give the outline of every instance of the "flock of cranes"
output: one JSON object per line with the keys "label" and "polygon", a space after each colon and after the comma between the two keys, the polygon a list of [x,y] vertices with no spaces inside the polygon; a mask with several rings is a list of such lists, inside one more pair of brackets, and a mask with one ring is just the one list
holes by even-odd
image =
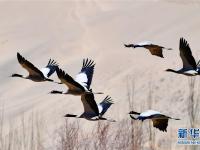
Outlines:
{"label": "flock of cranes", "polygon": [[[54,60],[50,59],[46,67],[39,69],[33,65],[33,64],[18,53],[17,52],[17,57],[18,61],[23,68],[27,70],[29,74],[26,77],[22,75],[16,74],[12,74],[11,77],[18,77],[31,80],[35,82],[42,82],[46,81],[53,82],[59,84],[63,84],[67,86],[67,92],[53,90],[49,93],[54,94],[70,94],[76,96],[81,96],[81,100],[83,105],[84,111],[81,115],[67,114],[64,116],[67,117],[84,118],[91,121],[100,120],[107,120],[113,122],[116,120],[105,118],[103,116],[113,103],[113,102],[110,96],[106,96],[102,101],[102,102],[98,104],[96,103],[94,94],[104,94],[101,92],[93,92],[91,86],[95,65],[94,61],[89,59],[83,59],[83,62],[81,70],[76,76],[77,77],[73,78],[67,73],[60,68],[58,64]],[[180,54],[181,59],[183,63],[183,68],[177,71],[170,69],[165,70],[171,72],[172,72],[189,76],[194,76],[200,74],[200,62],[196,63],[191,51],[190,47],[188,43],[184,38],[180,38],[179,48]],[[153,122],[153,126],[164,132],[167,132],[168,120],[171,119],[178,120],[180,119],[170,117],[163,114],[157,111],[152,110],[148,110],[140,113],[133,111],[129,112],[130,117],[135,120],[139,120],[143,121],[150,118]],[[143,42],[136,44],[124,44],[125,47],[129,48],[133,48],[142,47],[148,49],[152,54],[163,58],[163,52],[162,54],[163,49],[172,50],[171,48],[167,48],[152,43],[148,41]],[[49,78],[55,71],[60,81],[61,82],[56,82]]]}

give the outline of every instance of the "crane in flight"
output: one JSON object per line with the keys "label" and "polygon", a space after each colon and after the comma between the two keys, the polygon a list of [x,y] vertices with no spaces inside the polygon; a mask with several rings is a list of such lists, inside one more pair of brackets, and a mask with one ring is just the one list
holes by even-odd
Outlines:
{"label": "crane in flight", "polygon": [[18,61],[23,68],[28,71],[29,75],[28,76],[24,76],[19,74],[12,74],[11,77],[18,77],[26,79],[29,79],[35,82],[41,82],[46,81],[55,82],[51,79],[48,78],[55,72],[58,67],[58,64],[52,59],[50,59],[46,67],[45,67],[40,70],[36,67],[29,61],[25,59],[22,55],[19,54],[21,53],[17,53],[17,57]]}
{"label": "crane in flight", "polygon": [[125,47],[130,48],[136,48],[140,47],[148,49],[152,55],[155,55],[159,57],[164,58],[163,55],[163,49],[169,50],[173,50],[170,48],[166,48],[162,46],[151,43],[153,42],[148,41],[144,41],[142,42],[141,42],[137,44],[124,44]]}
{"label": "crane in flight", "polygon": [[190,48],[189,44],[184,38],[180,38],[179,47],[180,55],[183,65],[183,67],[179,70],[167,69],[166,71],[175,73],[180,74],[186,75],[189,76],[194,76],[200,74],[200,65],[199,67],[200,60],[196,65],[196,62],[192,54],[192,52]]}
{"label": "crane in flight", "polygon": [[79,115],[70,114],[66,114],[65,117],[71,117],[80,118],[84,118],[91,121],[100,120],[105,120],[113,122],[115,122],[115,120],[104,118],[103,116],[113,103],[110,96],[106,96],[101,103],[97,104],[94,97],[94,95],[91,91],[91,93],[83,93],[85,94],[81,95],[81,100],[84,108],[84,112],[81,115],[77,116]]}
{"label": "crane in flight", "polygon": [[149,110],[145,111],[141,113],[136,112],[134,111],[130,111],[129,114],[131,118],[135,120],[139,120],[143,121],[147,119],[151,119],[153,122],[153,127],[158,128],[160,131],[167,132],[168,120],[170,119],[179,120],[181,119],[174,118],[164,115],[157,111],[153,110]]}
{"label": "crane in flight", "polygon": [[[90,93],[90,87],[92,80],[94,71],[94,67],[95,67],[94,61],[88,59],[84,59],[83,62],[82,68],[80,72],[76,75],[75,79],[74,80],[71,76],[61,69],[57,68],[56,71],[57,75],[61,82],[67,86],[67,91],[65,92],[61,91],[53,90],[49,93],[54,94],[66,94],[77,95],[81,95],[87,92]],[[96,94],[104,94],[101,92],[97,92],[99,93],[93,93]]]}

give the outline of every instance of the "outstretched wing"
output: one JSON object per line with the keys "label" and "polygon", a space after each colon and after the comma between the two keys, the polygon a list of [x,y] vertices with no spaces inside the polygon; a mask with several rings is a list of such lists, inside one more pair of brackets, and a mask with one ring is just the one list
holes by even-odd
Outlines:
{"label": "outstretched wing", "polygon": [[95,66],[94,61],[90,60],[88,58],[83,60],[83,65],[80,73],[76,76],[75,81],[76,81],[82,85],[83,86],[88,88],[86,89],[89,89],[92,81],[94,69]]}
{"label": "outstretched wing", "polygon": [[39,76],[43,78],[45,78],[42,72],[37,68],[30,62],[27,60],[22,56],[18,53],[17,52],[17,57],[18,61],[21,65],[22,67],[28,71],[30,76]]}
{"label": "outstretched wing", "polygon": [[189,68],[187,69],[192,69],[196,70],[197,66],[196,67],[196,62],[193,56],[192,57],[192,52],[188,43],[184,38],[180,38],[179,51],[180,49],[180,56],[182,60],[183,64],[183,68],[185,69]]}
{"label": "outstretched wing", "polygon": [[106,96],[102,102],[98,105],[100,115],[103,116],[104,114],[113,103],[113,102],[110,96]]}
{"label": "outstretched wing", "polygon": [[70,90],[80,90],[85,91],[84,87],[82,86],[77,82],[70,76],[61,69],[57,68],[56,71],[58,77],[61,81],[61,82],[67,86]]}
{"label": "outstretched wing", "polygon": [[164,132],[167,132],[168,120],[168,118],[164,119],[153,119],[152,118],[153,124],[154,127],[159,129],[160,130]]}
{"label": "outstretched wing", "polygon": [[134,47],[143,47],[149,50],[152,55],[155,55],[159,57],[164,58],[163,55],[163,49],[172,50],[171,48],[166,48],[162,46],[151,43],[153,42],[148,41],[144,41],[139,43],[134,45]]}
{"label": "outstretched wing", "polygon": [[163,56],[163,52],[162,51],[163,47],[156,45],[150,44],[152,45],[149,45],[143,46],[148,49],[152,55],[154,55],[158,56],[162,58],[165,58]]}
{"label": "outstretched wing", "polygon": [[99,112],[98,107],[94,98],[94,94],[92,92],[90,93],[86,93],[81,96],[81,100],[83,104],[85,114],[86,113],[94,113],[98,116],[99,116]]}
{"label": "outstretched wing", "polygon": [[49,78],[56,70],[57,69],[59,65],[58,66],[57,62],[52,59],[50,59],[46,67],[41,69],[41,70],[45,77]]}

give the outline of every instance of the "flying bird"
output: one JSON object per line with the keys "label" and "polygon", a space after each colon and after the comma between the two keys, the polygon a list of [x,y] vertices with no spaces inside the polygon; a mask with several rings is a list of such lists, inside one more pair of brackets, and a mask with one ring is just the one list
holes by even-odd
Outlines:
{"label": "flying bird", "polygon": [[28,71],[29,75],[25,77],[25,76],[18,74],[12,74],[11,77],[18,77],[26,79],[29,79],[36,82],[41,82],[46,81],[55,82],[51,79],[48,78],[55,72],[58,67],[58,64],[52,59],[50,59],[46,67],[45,67],[40,70],[36,67],[30,62],[23,57],[23,56],[19,54],[21,53],[17,53],[17,57],[18,61],[23,68]]}
{"label": "flying bird", "polygon": [[91,91],[90,93],[85,93],[82,95],[81,96],[81,100],[83,104],[84,110],[84,111],[80,116],[72,114],[67,114],[63,117],[71,117],[80,118],[84,118],[91,121],[100,120],[105,120],[113,122],[115,122],[115,120],[104,118],[103,116],[105,113],[110,107],[113,103],[110,96],[106,96],[102,102],[97,105],[96,101],[95,100],[94,95]]}
{"label": "flying bird", "polygon": [[152,55],[155,55],[159,57],[164,58],[163,55],[163,51],[162,53],[163,49],[169,50],[173,50],[170,48],[166,48],[162,46],[151,43],[153,42],[148,41],[144,41],[142,42],[141,42],[137,44],[124,44],[125,47],[129,48],[133,48],[142,47],[148,49]]}
{"label": "flying bird", "polygon": [[[153,121],[153,125],[154,127],[159,129],[160,131],[167,132],[168,120],[170,119],[179,120],[181,119],[174,118],[164,115],[157,111],[151,110],[147,110],[147,111],[140,113],[134,111],[130,111],[129,113],[131,118],[135,120],[139,120],[143,121],[147,119],[151,119]],[[135,116],[136,114],[136,118]]]}
{"label": "flying bird", "polygon": [[[54,94],[65,94],[80,95],[84,94],[86,92],[91,92],[90,90],[90,86],[92,81],[94,69],[95,66],[94,61],[88,59],[84,59],[83,62],[82,68],[80,72],[76,75],[75,79],[74,79],[64,71],[61,69],[57,68],[56,71],[57,74],[59,79],[60,79],[61,83],[65,84],[67,87],[68,88],[66,92],[54,90],[49,93]],[[96,93],[94,94],[104,94],[100,92]]]}
{"label": "flying bird", "polygon": [[179,48],[180,52],[180,56],[183,64],[183,68],[179,70],[168,69],[165,71],[172,72],[179,74],[183,74],[189,76],[193,76],[198,75],[198,71],[200,75],[199,66],[199,61],[197,65],[196,62],[192,54],[192,52],[190,48],[189,44],[184,38],[180,38]]}

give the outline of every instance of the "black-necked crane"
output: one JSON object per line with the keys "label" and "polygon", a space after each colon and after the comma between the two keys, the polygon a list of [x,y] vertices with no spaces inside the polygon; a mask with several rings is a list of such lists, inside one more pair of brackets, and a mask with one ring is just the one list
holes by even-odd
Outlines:
{"label": "black-necked crane", "polygon": [[84,111],[80,116],[72,114],[66,114],[65,117],[71,117],[80,118],[84,118],[91,121],[100,120],[105,120],[113,122],[115,122],[115,120],[104,118],[103,116],[105,113],[113,103],[113,100],[112,102],[111,97],[107,96],[106,96],[102,102],[97,105],[96,101],[95,100],[94,95],[91,91],[91,93],[85,93],[82,95],[81,96],[81,100],[83,104],[84,110]]}
{"label": "black-necked crane", "polygon": [[54,60],[50,59],[46,67],[45,67],[40,70],[36,67],[30,62],[24,58],[24,57],[19,54],[21,53],[17,53],[17,57],[18,61],[22,67],[28,71],[29,75],[25,77],[25,76],[18,74],[12,74],[11,77],[21,77],[19,78],[29,79],[36,82],[41,82],[46,81],[55,82],[51,79],[48,78],[55,72],[58,67],[58,65]]}
{"label": "black-necked crane", "polygon": [[190,48],[189,44],[184,38],[180,38],[179,48],[180,54],[181,59],[183,64],[183,68],[179,70],[168,69],[165,71],[172,72],[179,74],[183,74],[189,76],[193,76],[198,75],[199,68],[198,70],[197,65],[200,63],[196,64],[196,62],[192,54],[192,52]]}
{"label": "black-necked crane", "polygon": [[148,41],[144,41],[142,42],[141,42],[137,44],[124,44],[125,47],[130,48],[135,48],[142,47],[148,49],[152,55],[155,55],[159,57],[164,58],[163,55],[163,51],[162,53],[163,49],[169,50],[173,50],[170,48],[166,48],[162,46],[151,43],[153,42]]}
{"label": "black-necked crane", "polygon": [[[67,87],[68,88],[66,92],[54,90],[49,93],[54,94],[65,94],[80,95],[84,94],[86,92],[91,92],[90,90],[90,86],[92,81],[94,69],[95,66],[94,61],[87,59],[85,59],[84,58],[82,67],[81,72],[76,75],[75,79],[74,79],[64,71],[61,69],[56,69],[56,73],[57,73],[59,80],[60,78],[61,83],[65,84]],[[94,93],[97,94],[104,94],[100,92],[98,93]]]}
{"label": "black-necked crane", "polygon": [[170,119],[179,120],[181,119],[174,118],[164,115],[157,111],[151,110],[147,110],[147,111],[140,113],[134,111],[130,111],[129,113],[131,118],[135,120],[139,120],[143,121],[147,119],[151,119],[153,122],[153,126],[164,132],[167,132],[168,120]]}

